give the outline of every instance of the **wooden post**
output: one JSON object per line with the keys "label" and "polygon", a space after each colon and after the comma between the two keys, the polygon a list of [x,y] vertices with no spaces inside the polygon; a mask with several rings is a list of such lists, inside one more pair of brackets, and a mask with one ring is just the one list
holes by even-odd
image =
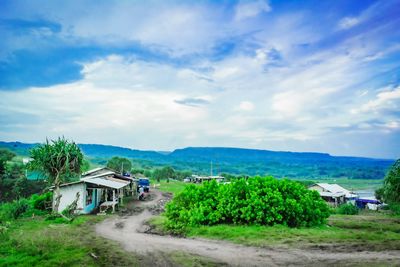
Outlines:
{"label": "wooden post", "polygon": [[115,191],[113,188],[113,202],[112,206],[113,210],[113,214],[115,211]]}

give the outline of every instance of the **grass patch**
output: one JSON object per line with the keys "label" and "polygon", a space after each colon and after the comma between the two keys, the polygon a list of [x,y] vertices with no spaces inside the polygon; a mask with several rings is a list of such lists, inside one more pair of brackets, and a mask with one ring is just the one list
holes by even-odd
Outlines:
{"label": "grass patch", "polygon": [[[363,213],[359,215],[332,215],[329,219],[327,225],[318,227],[306,228],[290,228],[282,225],[268,226],[260,226],[254,225],[250,226],[240,225],[219,225],[211,226],[189,227],[185,229],[185,235],[189,237],[198,237],[212,239],[223,240],[246,245],[264,247],[272,247],[270,246],[303,248],[307,247],[314,248],[329,248],[337,250],[372,250],[376,251],[389,250],[400,250],[400,218],[379,213]],[[164,225],[167,219],[165,216],[160,216],[149,221],[159,232],[164,233],[168,232]]]}
{"label": "grass patch", "polygon": [[166,180],[161,180],[163,181],[159,182],[152,181],[152,183],[161,185],[158,187],[160,191],[165,192],[169,192],[174,194],[175,195],[183,191],[185,187],[192,183],[185,183],[180,181],[170,180],[170,183],[166,182]]}
{"label": "grass patch", "polygon": [[[79,216],[71,224],[55,223],[52,221],[47,221],[41,217],[20,219],[13,222],[5,233],[1,234],[0,239],[0,266],[137,266],[138,262],[134,254],[127,253],[117,244],[96,235],[93,228],[94,224],[105,218],[105,216]],[[91,254],[96,255],[97,259],[91,256]]]}
{"label": "grass patch", "polygon": [[177,251],[169,254],[170,258],[173,262],[175,266],[190,267],[201,267],[205,266],[207,267],[226,266],[225,264],[212,261],[211,260],[201,256],[195,255],[190,254],[179,251]]}

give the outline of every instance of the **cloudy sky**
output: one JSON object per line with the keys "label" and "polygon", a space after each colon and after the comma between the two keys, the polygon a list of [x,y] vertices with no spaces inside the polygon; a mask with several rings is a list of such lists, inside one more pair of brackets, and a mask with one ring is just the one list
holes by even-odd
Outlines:
{"label": "cloudy sky", "polygon": [[62,135],[81,143],[103,143],[139,149],[169,150],[189,146],[224,146],[278,150],[326,152],[336,155],[350,155],[385,158],[400,158],[400,0],[370,1],[347,1],[124,1],[13,1],[0,0],[0,140],[11,141],[39,142]]}

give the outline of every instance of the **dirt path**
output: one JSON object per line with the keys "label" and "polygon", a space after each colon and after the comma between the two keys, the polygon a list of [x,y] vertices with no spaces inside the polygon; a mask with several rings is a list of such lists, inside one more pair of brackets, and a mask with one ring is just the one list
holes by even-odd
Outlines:
{"label": "dirt path", "polygon": [[[320,250],[278,249],[274,248],[270,249],[251,247],[233,244],[228,242],[197,239],[180,238],[168,236],[162,236],[143,233],[146,229],[144,222],[153,216],[151,211],[156,204],[163,201],[163,195],[157,191],[153,191],[151,201],[135,202],[137,214],[129,216],[115,217],[105,220],[96,226],[96,232],[102,236],[120,242],[126,250],[145,255],[153,255],[153,257],[167,253],[176,251],[180,251],[205,257],[210,258],[218,262],[225,263],[230,266],[286,266],[290,265],[303,266],[338,265],[343,266],[364,263],[370,264],[383,262],[389,265],[393,265],[400,266],[400,254],[396,251],[372,252],[332,252]],[[163,260],[162,264],[157,264],[157,259],[154,259],[153,267],[158,265],[167,266],[172,265]]]}

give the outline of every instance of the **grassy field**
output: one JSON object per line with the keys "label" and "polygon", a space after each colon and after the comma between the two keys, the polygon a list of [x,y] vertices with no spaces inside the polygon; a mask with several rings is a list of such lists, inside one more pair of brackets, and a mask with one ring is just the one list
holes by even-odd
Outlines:
{"label": "grassy field", "polygon": [[[268,226],[260,226],[222,225],[193,227],[186,229],[185,235],[189,237],[199,237],[203,238],[225,240],[236,243],[253,246],[266,247],[276,246],[279,247],[312,248],[328,249],[340,251],[365,250],[372,250],[376,251],[387,250],[400,250],[400,218],[380,213],[370,212],[363,212],[359,215],[331,215],[327,225],[313,228],[290,228],[282,225]],[[164,224],[167,219],[162,215],[153,219],[150,223],[161,232],[167,233]]]}
{"label": "grassy field", "polygon": [[184,188],[190,184],[191,183],[186,183],[179,181],[174,180],[170,180],[170,182],[165,181],[167,180],[163,180],[159,182],[153,181],[151,181],[152,186],[153,185],[155,184],[160,191],[165,192],[169,192],[174,194],[175,195],[184,190]]}

